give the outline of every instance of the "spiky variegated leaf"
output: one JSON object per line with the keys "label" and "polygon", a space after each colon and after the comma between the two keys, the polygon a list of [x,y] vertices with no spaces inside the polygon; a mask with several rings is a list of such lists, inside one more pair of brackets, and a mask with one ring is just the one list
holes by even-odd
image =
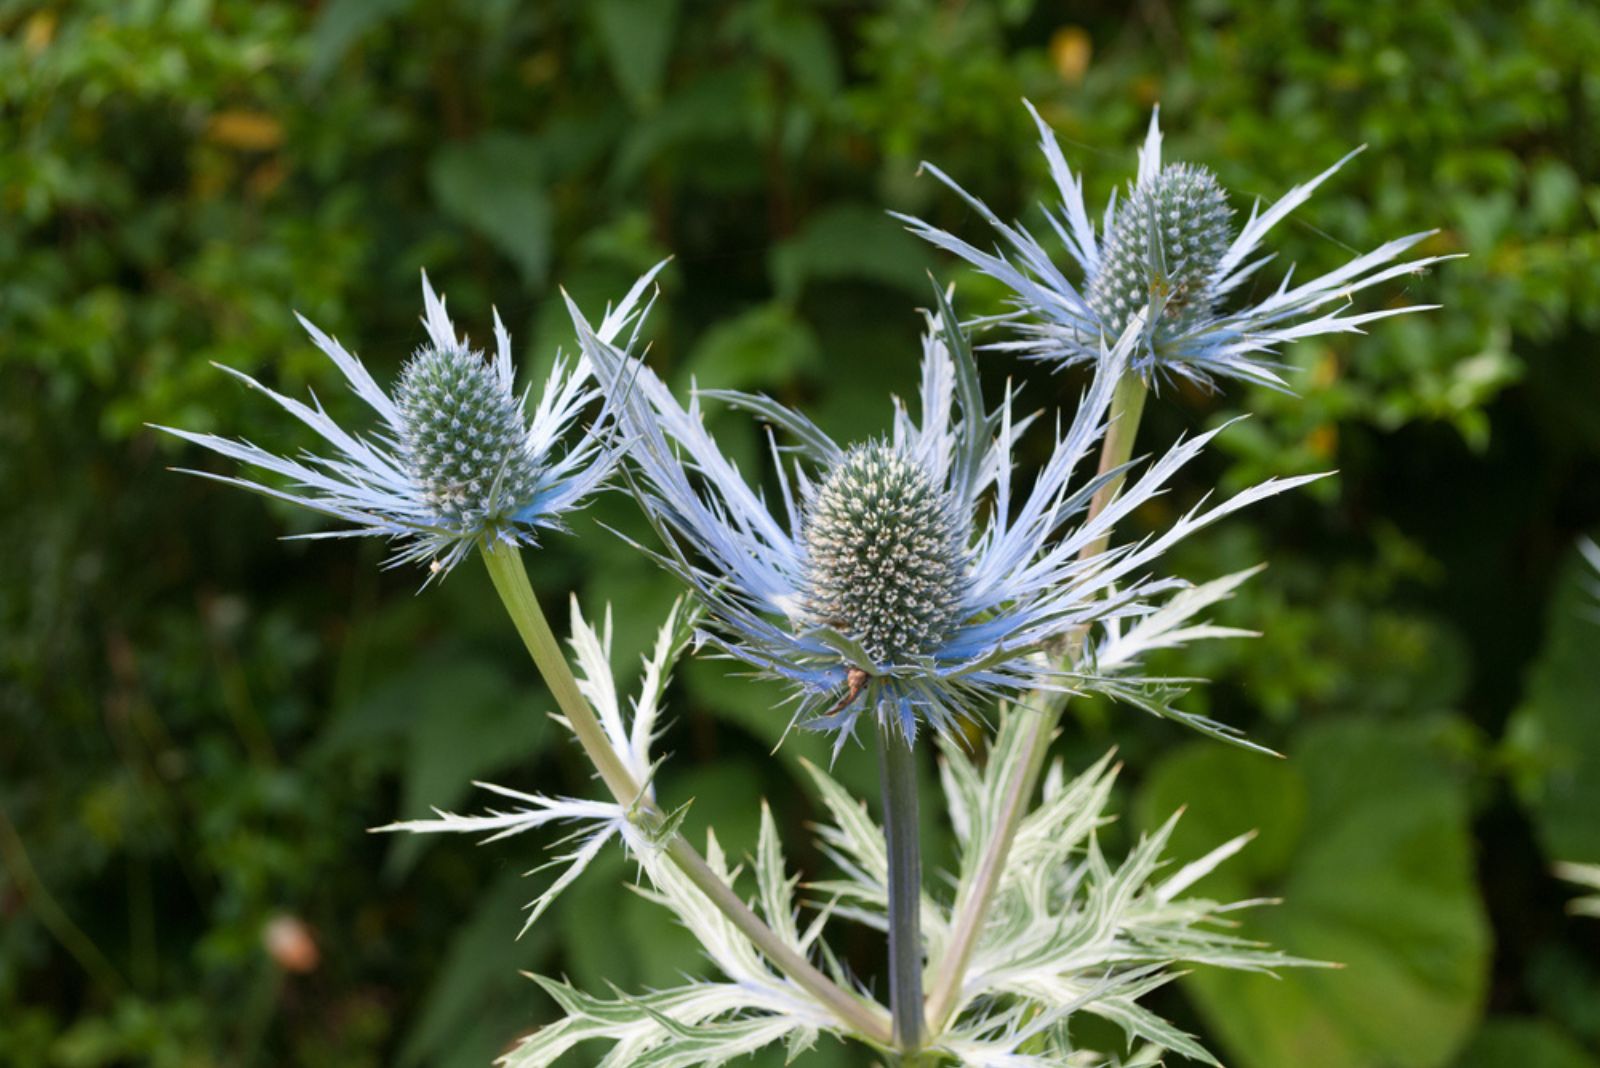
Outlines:
{"label": "spiky variegated leaf", "polygon": [[562,844],[577,843],[571,850],[561,853],[534,871],[560,866],[564,869],[544,892],[527,905],[529,914],[521,931],[525,932],[589,864],[600,851],[628,822],[627,813],[619,804],[566,798],[555,799],[480,782],[478,787],[521,802],[523,806],[509,811],[491,810],[482,816],[462,816],[435,808],[435,819],[402,821],[374,829],[379,832],[446,833],[490,833],[484,842],[492,842],[554,823],[574,824],[579,828],[560,840]]}
{"label": "spiky variegated leaf", "polygon": [[1098,693],[1182,725],[1214,739],[1274,756],[1271,750],[1250,741],[1239,729],[1182,709],[1176,704],[1198,680],[1139,676],[1137,669],[1146,655],[1155,650],[1181,647],[1196,640],[1233,637],[1255,637],[1255,632],[1212,624],[1195,618],[1211,606],[1227,599],[1240,585],[1265,567],[1260,565],[1193,587],[1183,586],[1157,608],[1126,627],[1120,618],[1106,620],[1103,637],[1076,674],[1073,685],[1081,691]]}
{"label": "spiky variegated leaf", "polygon": [[[812,882],[809,889],[839,899],[838,912],[878,929],[885,928],[888,908],[887,892],[888,858],[883,829],[868,813],[866,807],[823,770],[806,761],[801,762],[817,785],[819,793],[834,822],[818,826],[817,833],[822,850],[843,870],[844,878]],[[941,937],[949,925],[949,913],[924,891],[921,909],[921,924],[925,937]]]}
{"label": "spiky variegated leaf", "polygon": [[[768,964],[758,948],[652,843],[628,827],[623,836],[648,885],[639,892],[672,913],[699,944],[724,977],[640,996],[620,994],[612,999],[595,998],[551,979],[538,980],[565,1011],[566,1017],[526,1038],[503,1062],[510,1068],[542,1068],[580,1042],[601,1041],[611,1043],[602,1066],[646,1065],[665,1068],[718,1065],[781,1041],[792,1051],[808,1048],[822,1030],[840,1033],[832,1012]],[[803,955],[820,934],[820,924],[802,934],[794,920],[793,879],[786,872],[771,816],[764,814],[762,836],[755,865],[760,904],[774,930],[788,946]],[[714,836],[708,839],[705,857],[712,870],[731,886],[736,876]]]}
{"label": "spiky variegated leaf", "polygon": [[[609,605],[602,629],[597,631],[583,616],[574,597],[572,604],[572,647],[578,664],[580,688],[600,719],[608,741],[638,782],[651,782],[650,746],[655,739],[660,699],[670,676],[671,667],[685,646],[688,628],[681,600],[673,605],[659,631],[653,654],[645,659],[639,695],[631,701],[632,718],[625,723],[615,678],[610,665],[611,627]],[[529,904],[523,932],[532,926],[610,841],[629,826],[629,813],[618,803],[548,797],[477,782],[478,787],[522,803],[522,807],[509,811],[491,810],[482,816],[462,816],[435,808],[436,818],[397,822],[375,830],[420,833],[489,833],[484,842],[492,842],[554,823],[578,826],[560,844],[577,844],[534,871],[561,866],[561,872],[548,888]],[[677,824],[669,818],[669,834]]]}
{"label": "spiky variegated leaf", "polygon": [[[1231,907],[1181,895],[1246,842],[1241,837],[1177,871],[1163,871],[1162,855],[1172,824],[1138,843],[1119,864],[1104,856],[1097,841],[1116,774],[1109,755],[1078,776],[1068,777],[1058,764],[1045,775],[1039,805],[1021,820],[960,991],[954,1021],[931,1044],[970,1068],[1126,1068],[1157,1063],[1163,1050],[1214,1064],[1193,1038],[1138,1003],[1191,963],[1258,971],[1302,963],[1226,932],[1222,920]],[[509,1068],[550,1066],[579,1044],[605,1043],[601,1066],[672,1068],[722,1064],[780,1042],[791,1056],[811,1047],[824,1032],[848,1038],[835,1013],[775,968],[757,945],[666,855],[679,821],[640,826],[635,813],[616,803],[553,798],[485,785],[517,805],[507,810],[402,823],[386,829],[488,833],[491,841],[556,823],[575,827],[554,862],[565,870],[530,907],[530,924],[612,838],[621,841],[642,875],[638,890],[688,930],[719,975],[663,991],[596,997],[553,979],[538,980],[566,1015],[529,1036],[503,1060]],[[820,936],[829,917],[842,914],[880,928],[885,923],[888,861],[882,830],[863,805],[822,769],[806,765],[830,819],[819,828],[821,846],[841,874],[808,885],[826,904],[803,926],[773,814],[763,805],[753,871],[755,908],[788,950],[823,962],[843,986],[844,971]],[[610,665],[610,623],[592,626],[574,606],[572,648],[583,686],[613,749],[642,782],[654,771],[650,752],[668,672],[686,633],[675,607],[647,660],[640,694],[625,711]],[[998,831],[1006,796],[1025,768],[1030,711],[1003,709],[996,738],[981,769],[967,752],[947,740],[941,775],[960,850],[955,905],[970,896],[987,844]],[[1101,647],[1116,667],[1131,663],[1143,649],[1204,635],[1187,621],[1233,588],[1239,575],[1176,596]],[[1076,1047],[1071,1019],[1081,1011],[1112,1021],[1127,1034],[1131,1057]],[[951,909],[925,891],[921,916],[930,966],[936,968],[951,937]],[[712,876],[732,888],[740,875],[711,833],[703,856]],[[1106,678],[1131,690],[1143,680]]]}
{"label": "spiky variegated leaf", "polygon": [[[617,803],[550,798],[480,783],[486,789],[519,802],[518,808],[468,818],[440,811],[435,819],[401,822],[383,830],[490,833],[490,842],[553,823],[577,824],[579,829],[562,841],[579,843],[552,862],[566,869],[530,907],[530,925],[613,837],[622,842],[644,878],[639,893],[669,911],[692,935],[723,977],[638,996],[594,997],[556,980],[536,978],[567,1015],[527,1037],[503,1062],[513,1068],[536,1068],[553,1063],[578,1044],[594,1041],[610,1043],[601,1065],[673,1068],[721,1064],[781,1041],[792,1055],[812,1046],[821,1030],[840,1031],[833,1011],[771,966],[757,945],[664,853],[681,826],[681,811],[643,826],[635,821],[636,813]],[[611,628],[609,611],[598,629],[587,621],[573,601],[571,643],[582,690],[600,722],[609,745],[638,781],[648,783],[654,770],[650,751],[671,666],[684,646],[692,622],[676,604],[660,630],[652,655],[646,658],[639,692],[626,715],[610,664]],[[793,895],[798,879],[788,873],[772,815],[763,805],[760,839],[754,865],[759,909],[784,945],[804,958],[818,945],[828,909],[802,932]],[[731,887],[738,878],[712,833],[704,857],[714,876]]]}
{"label": "spiky variegated leaf", "polygon": [[1084,691],[1100,694],[1176,723],[1203,735],[1225,743],[1271,756],[1281,755],[1271,749],[1253,742],[1238,728],[1178,707],[1177,701],[1187,694],[1191,680],[1106,676],[1098,675],[1084,678],[1080,685]]}
{"label": "spiky variegated leaf", "polygon": [[[1109,755],[1078,776],[1068,778],[1058,764],[1046,775],[1041,800],[1018,828],[957,998],[958,1013],[939,1046],[969,1065],[1111,1064],[1113,1060],[1070,1047],[1070,1028],[1046,1026],[1082,1011],[1116,1023],[1133,1041],[1206,1063],[1216,1063],[1195,1039],[1139,1004],[1141,998],[1191,964],[1259,971],[1314,963],[1279,953],[1229,932],[1228,913],[1255,902],[1226,905],[1180,895],[1246,844],[1248,836],[1224,843],[1205,857],[1175,871],[1166,871],[1163,855],[1174,821],[1137,843],[1119,864],[1103,854],[1097,839],[1117,771]],[[944,746],[943,783],[961,847],[956,891],[957,907],[975,890],[979,864],[1027,753],[1021,742],[1033,712],[1006,709],[984,768],[956,745]],[[938,936],[930,938],[930,970],[938,970],[947,944]]]}
{"label": "spiky variegated leaf", "polygon": [[682,599],[674,603],[659,630],[651,655],[643,658],[643,670],[638,695],[631,700],[632,714],[625,723],[617,685],[611,666],[612,629],[610,605],[606,610],[602,626],[598,631],[583,616],[575,596],[571,602],[571,640],[580,688],[599,718],[608,740],[636,781],[649,782],[652,773],[650,749],[657,737],[661,698],[670,680],[671,668],[683,650],[693,629],[694,613],[685,611]]}
{"label": "spiky variegated leaf", "polygon": [[1590,612],[1591,616],[1596,622],[1600,622],[1600,545],[1590,538],[1581,538],[1578,543],[1579,550],[1591,572],[1586,578],[1585,586],[1594,602]]}
{"label": "spiky variegated leaf", "polygon": [[1192,621],[1201,611],[1228,598],[1244,582],[1265,568],[1259,565],[1176,593],[1159,608],[1124,630],[1120,621],[1114,620],[1107,624],[1107,636],[1095,654],[1095,665],[1101,671],[1119,671],[1137,664],[1142,657],[1154,650],[1179,647],[1195,640],[1230,637],[1254,637],[1256,632]]}
{"label": "spiky variegated leaf", "polygon": [[748,992],[735,983],[703,982],[639,996],[592,997],[560,981],[533,977],[567,1013],[563,1019],[530,1035],[499,1062],[509,1068],[545,1068],[581,1042],[603,1041],[612,1045],[601,1064],[607,1068],[648,1065],[657,1068],[692,1068],[719,1065],[784,1039],[810,1041],[818,1031],[815,1024],[793,1015],[750,1012]]}

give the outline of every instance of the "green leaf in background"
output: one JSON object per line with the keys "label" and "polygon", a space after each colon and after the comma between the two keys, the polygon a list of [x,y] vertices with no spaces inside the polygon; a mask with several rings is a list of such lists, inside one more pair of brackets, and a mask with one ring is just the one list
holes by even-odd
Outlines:
{"label": "green leaf in background", "polygon": [[749,69],[710,68],[702,71],[691,81],[675,89],[649,117],[648,121],[634,124],[621,133],[610,181],[620,184],[636,183],[656,163],[683,169],[685,186],[704,186],[726,192],[747,189],[752,174],[758,174],[760,157],[746,141],[753,127],[754,97],[761,80]]}
{"label": "green leaf in background", "polygon": [[589,7],[614,77],[634,106],[642,110],[654,106],[660,99],[678,16],[678,3],[674,0],[595,0]]}
{"label": "green leaf in background", "polygon": [[[584,989],[607,990],[613,983],[618,989],[633,990],[665,987],[679,982],[685,975],[704,975],[710,966],[692,935],[637,892],[637,870],[620,849],[606,849],[590,865],[541,922],[560,932],[567,969],[574,984]],[[529,1004],[542,1003],[535,993]]]}
{"label": "green leaf in background", "polygon": [[320,12],[309,38],[309,56],[304,76],[307,83],[313,86],[321,84],[362,35],[389,18],[403,13],[412,6],[414,0],[331,0]]}
{"label": "green leaf in background", "polygon": [[826,21],[818,12],[782,3],[748,3],[740,8],[735,17],[738,25],[744,27],[764,54],[781,64],[788,76],[802,93],[822,103],[838,91],[842,76],[836,45],[830,36]]}
{"label": "green leaf in background", "polygon": [[544,167],[538,140],[527,136],[502,132],[489,132],[468,143],[448,143],[436,151],[429,163],[428,176],[431,190],[443,210],[488,240],[516,264],[526,286],[536,289],[545,279],[551,255],[552,210],[544,189]]}
{"label": "green leaf in background", "polygon": [[798,782],[803,780],[798,761],[804,759],[827,766],[828,742],[823,736],[808,732],[787,730],[794,713],[784,703],[788,695],[782,683],[750,678],[748,673],[726,661],[707,659],[689,659],[681,665],[681,674],[700,702],[713,714],[746,732],[759,744],[773,751],[777,759],[787,766]]}
{"label": "green leaf in background", "polygon": [[721,762],[695,766],[687,763],[669,774],[659,785],[659,793],[666,811],[675,811],[685,805],[689,806],[681,830],[696,847],[705,842],[707,830],[713,830],[728,855],[736,860],[753,855],[756,848],[763,789],[762,770],[745,763]]}
{"label": "green leaf in background", "polygon": [[[1238,873],[1215,878],[1248,881],[1248,891],[1285,900],[1246,919],[1245,932],[1292,954],[1344,964],[1340,970],[1292,970],[1279,978],[1201,970],[1183,982],[1237,1065],[1247,1068],[1348,1068],[1357,1064],[1428,1068],[1447,1064],[1476,1024],[1484,994],[1489,951],[1487,924],[1474,880],[1465,782],[1437,751],[1439,723],[1350,721],[1309,726],[1286,747],[1290,759],[1282,764],[1215,746],[1189,745],[1161,763],[1147,782],[1137,808],[1145,825],[1187,801],[1173,853],[1184,860],[1230,835],[1259,826],[1263,857],[1250,861],[1247,847]],[[1236,893],[1239,888],[1201,885],[1201,892]]]}
{"label": "green leaf in background", "polygon": [[537,925],[517,938],[526,903],[534,896],[533,881],[515,872],[497,880],[480,895],[475,911],[454,936],[421,1003],[423,1007],[406,1032],[397,1061],[399,1068],[484,1068],[538,1020],[530,1011],[540,1000],[522,972],[535,970],[548,952],[556,930],[549,925]]}
{"label": "green leaf in background", "polygon": [[[588,577],[579,599],[586,616],[593,620],[603,620],[609,611],[613,629],[612,663],[622,693],[631,693],[640,668],[642,656],[651,651],[658,629],[673,605],[685,592],[673,577],[637,553],[631,546],[606,529],[583,533],[591,544],[591,558],[600,563]],[[564,622],[568,619],[568,604],[547,604],[547,611]],[[668,695],[666,714],[673,721],[682,712],[673,694]],[[601,507],[619,502],[605,501]]]}
{"label": "green leaf in background", "polygon": [[[453,649],[437,658],[431,656],[386,678],[384,683],[335,717],[323,739],[324,750],[336,750],[397,733],[406,738],[401,793],[395,818],[425,817],[431,808],[458,808],[475,804],[471,782],[535,756],[556,734],[546,712],[551,707],[543,691],[520,688],[498,663]],[[422,835],[394,836],[385,866],[392,877],[408,870],[430,842]]]}
{"label": "green leaf in background", "polygon": [[783,386],[816,366],[820,346],[810,326],[785,303],[771,303],[758,306],[730,318],[708,331],[691,354],[685,370],[701,387],[757,391]]}
{"label": "green leaf in background", "polygon": [[[1219,900],[1243,900],[1264,881],[1274,879],[1287,869],[1302,840],[1306,815],[1306,784],[1304,776],[1289,762],[1249,751],[1202,742],[1180,748],[1161,762],[1135,800],[1135,817],[1142,828],[1157,829],[1174,811],[1185,810],[1171,836],[1171,855],[1191,860],[1242,834],[1255,833],[1249,846],[1198,884],[1198,893]],[[1203,803],[1182,792],[1201,780],[1206,783]]]}
{"label": "green leaf in background", "polygon": [[1600,692],[1596,689],[1597,667],[1600,663],[1600,620],[1596,620],[1592,582],[1574,551],[1549,603],[1544,647],[1532,669],[1523,702],[1507,726],[1507,745],[1516,770],[1518,793],[1533,818],[1547,858],[1591,863],[1600,859],[1600,719]]}
{"label": "green leaf in background", "polygon": [[1490,1017],[1455,1063],[1455,1068],[1600,1068],[1600,1059],[1584,1051],[1579,1044],[1553,1024],[1536,1017]]}
{"label": "green leaf in background", "polygon": [[881,209],[857,204],[839,204],[820,211],[810,218],[799,233],[775,246],[770,254],[769,269],[777,295],[786,300],[797,300],[808,282],[838,280],[867,281],[902,290],[923,301],[927,293],[928,258],[918,241]]}
{"label": "green leaf in background", "polygon": [[[821,733],[789,728],[794,708],[782,683],[751,678],[744,670],[725,661],[693,658],[682,665],[681,673],[688,687],[707,710],[721,720],[747,734],[772,754],[773,765],[782,767],[789,780],[784,789],[796,788],[809,793],[812,789],[812,777],[802,769],[804,760],[830,770],[830,774],[862,797],[876,797],[878,786],[876,766],[874,759],[854,759],[861,746],[848,746],[835,766],[829,738]],[[769,773],[767,796],[778,796]]]}

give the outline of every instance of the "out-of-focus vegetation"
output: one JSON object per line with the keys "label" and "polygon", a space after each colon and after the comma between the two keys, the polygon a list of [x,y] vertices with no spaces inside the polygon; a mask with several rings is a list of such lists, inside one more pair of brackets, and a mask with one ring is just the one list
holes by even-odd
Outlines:
{"label": "out-of-focus vegetation", "polygon": [[[998,293],[903,234],[883,209],[917,212],[981,240],[986,229],[916,167],[930,158],[992,204],[1029,221],[1047,182],[1021,97],[1053,122],[1097,202],[1128,177],[1150,106],[1160,100],[1170,155],[1212,165],[1243,208],[1368,145],[1275,239],[1281,258],[1318,271],[1398,233],[1438,226],[1426,250],[1471,254],[1386,294],[1445,307],[1286,352],[1300,394],[1175,392],[1150,407],[1149,443],[1251,411],[1169,505],[1181,508],[1211,485],[1336,466],[1341,477],[1227,523],[1184,549],[1181,573],[1202,580],[1269,556],[1273,564],[1223,615],[1266,636],[1185,655],[1181,670],[1216,680],[1190,701],[1290,755],[1281,763],[1197,742],[1127,709],[1081,705],[1059,747],[1077,765],[1116,744],[1127,761],[1129,828],[1189,804],[1178,842],[1195,851],[1252,826],[1261,836],[1216,882],[1217,893],[1285,897],[1247,926],[1288,950],[1349,965],[1271,980],[1196,974],[1162,1004],[1240,1067],[1593,1068],[1600,1063],[1600,923],[1566,915],[1553,861],[1600,862],[1600,627],[1584,616],[1573,539],[1600,521],[1600,11],[1583,0],[1116,4],[611,0],[440,5],[400,0],[107,0],[73,4],[0,3],[0,1024],[0,1062],[22,1065],[481,1065],[554,1010],[518,968],[635,990],[698,967],[692,945],[629,894],[619,858],[597,865],[530,935],[513,942],[539,854],[530,840],[489,847],[369,836],[366,827],[472,803],[472,777],[572,794],[590,788],[475,564],[418,596],[419,574],[379,572],[380,545],[275,541],[308,528],[305,517],[164,469],[211,462],[143,428],[148,420],[298,445],[271,407],[208,365],[214,359],[357,414],[289,314],[298,308],[389,373],[420,338],[418,269],[425,266],[478,338],[498,303],[526,369],[546,367],[566,335],[557,284],[595,307],[670,252],[650,357],[679,381],[767,390],[810,407],[830,430],[882,428],[888,391],[908,389],[927,269],[956,282],[969,311],[997,308]],[[794,737],[769,756],[786,719],[767,692],[697,661],[675,686],[667,793],[738,852],[753,844],[757,796],[772,798],[796,843],[816,807],[796,761],[818,743]],[[676,591],[599,523],[636,524],[616,494],[529,560],[548,605],[617,603],[618,646],[631,662]],[[993,358],[986,373],[1023,378],[1036,405],[1071,399],[1079,383]],[[871,762],[849,753],[838,772],[870,797]],[[760,462],[747,422],[717,415],[752,465]],[[862,973],[882,968],[877,937],[846,948]],[[802,1063],[855,1063],[836,1045]]]}

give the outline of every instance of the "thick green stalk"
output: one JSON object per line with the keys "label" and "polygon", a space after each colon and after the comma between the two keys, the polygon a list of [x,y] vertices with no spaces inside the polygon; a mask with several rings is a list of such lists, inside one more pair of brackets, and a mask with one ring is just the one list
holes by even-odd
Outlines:
{"label": "thick green stalk", "polygon": [[[998,823],[991,834],[972,881],[970,893],[957,902],[951,935],[928,995],[925,1020],[931,1035],[941,1033],[958,1004],[966,970],[1018,829],[1037,786],[1047,760],[1049,745],[1067,698],[1057,691],[1034,691],[1011,714],[1034,715],[1025,743],[1024,772],[1008,783]],[[1102,448],[1098,470],[1101,475],[1123,465],[1130,459],[1148,388],[1138,374],[1128,372],[1118,384],[1110,406],[1110,423]],[[1092,497],[1088,517],[1098,516],[1121,488],[1122,476],[1108,482]],[[1078,660],[1086,633],[1072,634],[1064,658],[1069,665]],[[1110,531],[1082,550],[1084,560],[1106,550],[1110,539]]]}
{"label": "thick green stalk", "polygon": [[888,923],[890,970],[890,1002],[897,1049],[904,1055],[914,1055],[922,1046],[923,1018],[922,976],[922,943],[920,927],[921,882],[917,773],[914,747],[896,723],[879,722],[877,732],[888,868]]}
{"label": "thick green stalk", "polygon": [[[612,748],[595,713],[588,704],[531,587],[517,547],[495,542],[484,544],[482,555],[496,590],[530,654],[585,753],[616,801],[635,814],[633,818],[647,829],[659,829],[663,816]],[[826,1006],[850,1029],[882,1047],[892,1042],[891,1021],[882,1008],[845,991],[770,930],[682,835],[673,835],[667,847],[668,856],[701,892],[783,973]]]}
{"label": "thick green stalk", "polygon": [[[1098,472],[1102,475],[1127,463],[1131,456],[1149,387],[1138,374],[1130,371],[1124,375],[1114,392],[1110,408],[1110,425],[1103,443]],[[1103,485],[1092,498],[1088,514],[1090,518],[1099,515],[1122,487],[1124,479],[1120,476]],[[1108,547],[1111,535],[1109,530],[1081,552],[1080,558],[1087,559],[1102,552]]]}

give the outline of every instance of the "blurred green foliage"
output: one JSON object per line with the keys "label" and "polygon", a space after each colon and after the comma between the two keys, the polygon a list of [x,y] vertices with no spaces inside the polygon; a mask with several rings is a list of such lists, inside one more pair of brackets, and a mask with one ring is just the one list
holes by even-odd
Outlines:
{"label": "blurred green foliage", "polygon": [[[984,227],[916,169],[930,158],[1006,214],[1029,218],[1047,186],[1020,96],[1039,104],[1098,201],[1130,176],[1138,134],[1159,99],[1171,154],[1210,164],[1238,198],[1271,198],[1363,142],[1369,148],[1275,237],[1281,260],[1319,271],[1392,235],[1438,226],[1427,250],[1470,254],[1385,295],[1444,308],[1287,351],[1299,394],[1171,392],[1147,417],[1148,443],[1250,411],[1168,504],[1269,475],[1337,466],[1342,475],[1207,534],[1174,562],[1195,580],[1271,559],[1223,619],[1266,636],[1207,649],[1172,666],[1217,680],[1189,700],[1289,754],[1284,765],[1201,746],[1125,710],[1081,705],[1060,746],[1074,764],[1121,746],[1138,824],[1188,802],[1185,849],[1259,826],[1227,889],[1287,898],[1246,929],[1348,967],[1270,981],[1198,975],[1163,1004],[1239,1064],[1591,1067],[1600,1048],[1600,930],[1563,915],[1552,859],[1596,861],[1597,626],[1577,616],[1572,538],[1600,522],[1600,72],[1600,12],[1583,0],[1126,4],[617,0],[439,5],[402,0],[132,0],[47,4],[0,1],[0,538],[0,1062],[22,1065],[481,1065],[552,1011],[518,968],[638,989],[700,966],[692,946],[628,892],[621,862],[597,866],[534,933],[514,942],[536,844],[398,841],[364,833],[390,819],[473,805],[472,777],[581,793],[587,777],[543,718],[549,705],[475,566],[417,596],[418,575],[380,572],[381,546],[275,541],[310,528],[305,516],[163,470],[207,461],[144,429],[146,421],[233,432],[287,449],[301,443],[269,407],[208,365],[213,359],[358,416],[288,313],[298,308],[389,374],[418,339],[418,269],[424,265],[477,336],[497,302],[531,375],[567,340],[556,284],[596,307],[662,254],[675,255],[652,324],[652,359],[678,380],[772,391],[855,437],[885,426],[888,392],[910,386],[927,269],[956,282],[968,312],[997,308],[994,288],[919,248],[882,210],[917,212],[978,240]],[[771,693],[700,662],[680,672],[666,793],[738,852],[753,843],[756,798],[773,799],[798,863],[821,870],[801,844],[815,805],[797,762],[819,743],[780,735]],[[631,664],[676,591],[599,523],[634,528],[628,501],[616,494],[530,560],[548,604],[616,602],[619,656]],[[1033,404],[1070,400],[1079,384],[994,360],[985,373],[1026,379]],[[716,416],[734,451],[758,466],[758,435],[744,420]],[[881,968],[879,940],[867,932],[843,949],[863,974]],[[848,753],[838,773],[870,797],[870,763]],[[855,1063],[835,1046],[804,1063]]]}

